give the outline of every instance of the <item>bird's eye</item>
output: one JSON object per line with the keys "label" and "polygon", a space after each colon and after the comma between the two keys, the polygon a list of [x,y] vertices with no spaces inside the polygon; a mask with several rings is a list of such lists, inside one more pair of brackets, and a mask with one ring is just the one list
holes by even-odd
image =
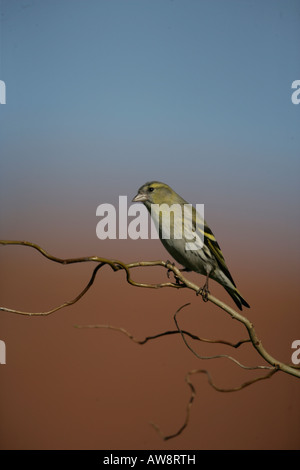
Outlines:
{"label": "bird's eye", "polygon": [[149,192],[153,192],[154,190],[153,186],[152,188],[151,186],[149,189]]}

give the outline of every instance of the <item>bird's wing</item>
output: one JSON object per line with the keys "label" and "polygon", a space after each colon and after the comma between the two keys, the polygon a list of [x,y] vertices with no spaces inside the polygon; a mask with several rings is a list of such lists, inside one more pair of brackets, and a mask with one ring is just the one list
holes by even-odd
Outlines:
{"label": "bird's wing", "polygon": [[223,254],[219,245],[213,233],[205,221],[204,224],[204,243],[210,250],[214,256],[220,268],[233,284],[235,287],[235,284],[226,264]]}
{"label": "bird's wing", "polygon": [[[198,212],[194,208],[193,221],[194,225],[194,229],[198,230],[202,234],[203,238],[204,245],[209,249],[212,255],[216,260],[219,267],[232,283],[235,287],[235,284],[226,264],[223,254],[219,245],[213,233],[210,228],[205,221],[201,217]],[[198,227],[196,229],[196,223],[195,225],[196,219],[198,223]]]}

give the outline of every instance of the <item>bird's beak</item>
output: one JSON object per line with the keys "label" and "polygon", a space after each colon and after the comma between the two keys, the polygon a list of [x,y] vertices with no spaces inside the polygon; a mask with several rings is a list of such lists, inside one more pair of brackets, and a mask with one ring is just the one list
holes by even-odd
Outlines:
{"label": "bird's beak", "polygon": [[147,200],[147,196],[145,194],[139,193],[133,198],[132,202],[143,202]]}

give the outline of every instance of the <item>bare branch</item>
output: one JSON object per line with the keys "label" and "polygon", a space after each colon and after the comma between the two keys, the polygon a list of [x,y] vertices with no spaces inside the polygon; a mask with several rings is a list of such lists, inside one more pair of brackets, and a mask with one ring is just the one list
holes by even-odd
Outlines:
{"label": "bare branch", "polygon": [[214,343],[220,343],[228,345],[235,348],[246,342],[250,342],[250,340],[244,340],[235,344],[222,340],[209,340],[196,336],[185,330],[181,330],[176,319],[177,314],[184,308],[190,305],[190,302],[181,306],[175,313],[174,318],[177,328],[177,330],[168,331],[151,336],[147,336],[143,340],[139,340],[123,328],[118,327],[114,327],[110,325],[76,325],[77,328],[105,328],[120,332],[124,334],[137,344],[144,345],[147,341],[172,334],[180,333],[188,348],[200,359],[211,359],[226,358],[231,360],[239,366],[245,369],[267,369],[271,371],[264,376],[260,376],[245,382],[240,385],[233,388],[222,388],[214,384],[208,371],[204,369],[198,369],[188,372],[185,380],[191,391],[190,398],[186,407],[186,416],[183,424],[175,433],[168,435],[164,435],[158,425],[152,422],[150,423],[163,440],[168,440],[176,437],[181,434],[188,425],[190,418],[190,411],[196,395],[195,389],[190,379],[190,376],[197,373],[202,373],[207,375],[209,385],[217,391],[225,393],[230,392],[239,391],[259,381],[272,377],[279,369],[273,367],[263,366],[248,367],[243,365],[238,361],[230,356],[226,355],[204,356],[198,355],[187,343],[184,334],[195,340]]}
{"label": "bare branch", "polygon": [[180,333],[184,342],[189,350],[198,358],[203,360],[214,359],[222,358],[226,358],[232,361],[242,368],[250,370],[259,369],[273,369],[272,367],[268,366],[246,366],[242,364],[234,358],[226,354],[209,356],[202,356],[195,352],[192,348],[187,342],[185,338],[184,333],[180,328],[177,321],[177,314],[184,308],[189,305],[189,303],[182,306],[175,312],[174,316],[174,320],[179,333]]}
{"label": "bare branch", "polygon": [[[233,343],[223,340],[213,340],[200,337],[180,328],[177,319],[179,312],[191,303],[185,304],[178,308],[174,315],[174,320],[177,330],[172,330],[145,337],[143,340],[139,340],[123,328],[116,327],[109,325],[77,325],[76,328],[104,328],[118,331],[124,334],[136,343],[142,345],[151,340],[169,335],[180,334],[186,346],[198,359],[207,360],[225,358],[233,362],[240,367],[247,370],[268,369],[269,371],[266,375],[260,376],[232,388],[223,388],[216,385],[213,381],[209,372],[205,369],[194,369],[187,373],[185,380],[190,389],[190,397],[186,407],[186,416],[183,424],[174,434],[164,435],[156,424],[150,423],[165,441],[181,434],[188,424],[190,419],[190,411],[196,395],[195,388],[190,378],[196,374],[205,374],[209,384],[214,390],[224,393],[238,391],[255,383],[272,377],[279,370],[300,378],[300,367],[282,363],[271,356],[264,348],[257,336],[252,323],[245,317],[209,293],[207,299],[223,310],[233,318],[243,324],[247,331],[249,338]],[[64,265],[86,262],[98,263],[91,273],[89,281],[76,297],[44,312],[27,312],[11,309],[7,307],[0,307],[0,311],[4,311],[17,314],[26,315],[45,316],[76,303],[84,296],[93,284],[99,271],[103,266],[107,265],[115,272],[125,270],[126,280],[131,286],[156,289],[166,287],[177,288],[187,288],[199,293],[199,287],[184,277],[181,271],[168,261],[142,261],[125,264],[121,261],[94,256],[64,259],[53,256],[36,244],[25,241],[2,240],[0,245],[20,245],[33,248],[49,260]],[[261,357],[265,359],[269,366],[246,366],[233,357],[226,354],[221,354],[209,356],[203,356],[194,351],[187,341],[186,336],[197,341],[212,343],[219,343],[236,348],[247,342],[252,344]],[[131,277],[130,270],[139,267],[152,267],[157,266],[167,269],[167,273],[173,272],[176,281],[153,284],[136,282]]]}
{"label": "bare branch", "polygon": [[[21,245],[31,247],[38,251],[49,260],[65,265],[69,264],[85,262],[97,262],[98,266],[94,270],[88,283],[78,296],[70,301],[65,302],[59,306],[52,309],[47,312],[40,312],[36,313],[19,311],[0,306],[0,310],[23,315],[47,315],[65,307],[72,305],[78,301],[87,291],[93,283],[97,273],[102,266],[109,265],[115,271],[122,269],[126,274],[126,279],[128,283],[136,287],[155,288],[171,287],[176,289],[181,288],[189,288],[197,293],[199,290],[199,286],[193,283],[184,277],[181,271],[169,262],[158,261],[148,262],[138,262],[126,264],[118,260],[112,260],[95,256],[66,259],[62,259],[49,254],[37,244],[25,241],[2,240],[0,244],[5,245]],[[298,368],[282,363],[270,355],[265,349],[256,334],[253,324],[245,317],[226,304],[208,293],[207,299],[219,307],[227,313],[233,318],[243,324],[247,331],[251,342],[259,354],[273,367],[284,372],[300,378],[300,371]],[[130,269],[144,266],[161,266],[174,273],[176,283],[169,282],[157,284],[138,283],[131,278]]]}
{"label": "bare branch", "polygon": [[236,343],[233,343],[229,341],[218,339],[220,340],[214,340],[200,337],[192,333],[185,330],[170,330],[150,336],[148,336],[141,340],[139,340],[130,333],[125,329],[121,327],[116,327],[111,325],[105,324],[94,324],[90,325],[74,325],[75,328],[84,329],[84,328],[89,329],[95,329],[100,328],[105,329],[109,329],[123,333],[133,341],[138,344],[143,345],[149,341],[155,339],[159,338],[164,336],[175,335],[182,333],[197,341],[216,344],[222,344],[227,345],[234,348],[238,348],[243,344],[252,342],[249,339],[241,340]]}
{"label": "bare branch", "polygon": [[191,391],[190,397],[186,407],[186,414],[185,419],[183,424],[175,433],[167,435],[163,434],[159,426],[154,423],[150,423],[159,434],[163,440],[168,440],[176,437],[180,435],[188,425],[190,420],[190,414],[192,405],[196,396],[196,391],[194,386],[190,378],[192,375],[200,373],[207,375],[209,385],[213,387],[216,391],[225,393],[239,391],[251,385],[256,382],[264,380],[272,377],[280,369],[274,368],[264,376],[257,377],[242,384],[236,387],[228,389],[218,387],[214,384],[208,371],[204,369],[197,369],[189,371],[186,376],[185,380]]}

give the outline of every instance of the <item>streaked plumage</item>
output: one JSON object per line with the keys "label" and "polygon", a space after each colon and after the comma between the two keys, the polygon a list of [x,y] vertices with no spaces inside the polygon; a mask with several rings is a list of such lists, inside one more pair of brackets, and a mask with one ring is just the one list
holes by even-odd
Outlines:
{"label": "streaked plumage", "polygon": [[[171,229],[170,238],[166,239],[162,237],[162,217],[163,211],[150,211],[157,205],[166,204],[170,206],[174,204],[178,204],[183,208],[187,202],[164,183],[155,181],[147,183],[140,187],[137,194],[133,200],[135,202],[143,202],[152,216],[159,230],[160,239],[167,250],[174,258],[178,262],[188,271],[193,271],[202,274],[206,276],[205,290],[208,286],[208,279],[212,278],[223,286],[232,298],[241,311],[243,306],[250,308],[248,304],[238,291],[226,264],[225,260],[219,245],[213,233],[207,224],[196,211],[194,207],[192,209],[192,220],[193,230],[196,230],[196,221],[201,220],[202,225],[197,227],[198,235],[202,236],[203,244],[200,249],[194,250],[186,250],[186,243],[191,237],[186,240],[182,227],[178,227],[178,223],[182,223],[182,217],[176,217],[176,213],[171,219]],[[183,234],[182,239],[176,239],[176,233],[180,228]]]}

